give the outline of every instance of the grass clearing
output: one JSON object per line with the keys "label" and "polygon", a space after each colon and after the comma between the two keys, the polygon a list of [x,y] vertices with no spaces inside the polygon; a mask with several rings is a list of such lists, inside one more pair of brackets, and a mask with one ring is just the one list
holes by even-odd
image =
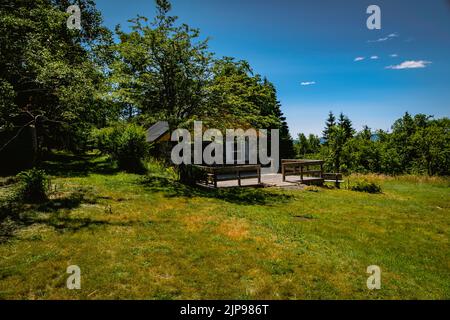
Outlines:
{"label": "grass clearing", "polygon": [[[173,172],[152,167],[151,174],[143,176],[118,172],[106,157],[92,156],[78,158],[60,155],[45,165],[52,176],[53,192],[48,202],[40,205],[4,205],[0,208],[2,231],[0,247],[0,299],[11,299],[297,299],[450,299],[450,255],[449,244],[450,222],[449,181],[445,179],[376,176],[383,189],[383,194],[369,194],[345,190],[318,188],[295,190],[236,188],[224,190],[208,190],[184,186],[173,180]],[[66,267],[73,264],[81,266],[82,290],[67,290],[66,285]],[[369,291],[366,286],[368,265],[379,265],[382,271],[382,290]],[[0,197],[4,199],[12,187],[8,185],[0,187]]]}

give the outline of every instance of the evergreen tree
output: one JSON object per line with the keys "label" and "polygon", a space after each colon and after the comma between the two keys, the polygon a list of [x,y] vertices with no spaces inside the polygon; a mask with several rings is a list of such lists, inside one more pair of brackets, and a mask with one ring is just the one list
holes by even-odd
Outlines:
{"label": "evergreen tree", "polygon": [[325,141],[325,145],[327,145],[330,138],[330,134],[332,129],[336,124],[336,119],[332,111],[330,111],[328,117],[326,121],[325,128],[323,132],[323,137]]}
{"label": "evergreen tree", "polygon": [[346,141],[352,138],[355,133],[355,130],[353,129],[351,120],[341,112],[339,116],[338,125],[344,130],[345,136]]}

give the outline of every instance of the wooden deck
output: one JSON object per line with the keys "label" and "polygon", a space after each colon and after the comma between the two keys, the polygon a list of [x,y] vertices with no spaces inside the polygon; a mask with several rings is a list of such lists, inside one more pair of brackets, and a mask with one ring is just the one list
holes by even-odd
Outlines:
{"label": "wooden deck", "polygon": [[[266,174],[261,176],[261,185],[258,184],[258,179],[251,179],[241,180],[241,187],[255,187],[259,186],[268,187],[294,188],[302,188],[302,185],[298,176],[287,176],[284,182],[282,174]],[[237,187],[239,186],[237,180],[232,180],[230,181],[217,181],[217,188]],[[304,184],[308,184],[310,178],[312,181],[315,178],[311,178],[304,177]]]}
{"label": "wooden deck", "polygon": [[342,181],[342,175],[338,173],[324,173],[323,168],[324,161],[320,160],[302,159],[281,159],[281,174],[269,174],[261,175],[261,165],[216,166],[192,166],[201,170],[205,174],[200,179],[196,179],[197,183],[211,187],[219,188],[234,187],[270,187],[293,188],[303,188],[304,185],[322,185],[326,182],[335,182],[337,188]]}
{"label": "wooden deck", "polygon": [[282,179],[285,181],[289,175],[299,176],[301,184],[324,184],[323,171],[324,160],[300,159],[282,159],[281,162]]}

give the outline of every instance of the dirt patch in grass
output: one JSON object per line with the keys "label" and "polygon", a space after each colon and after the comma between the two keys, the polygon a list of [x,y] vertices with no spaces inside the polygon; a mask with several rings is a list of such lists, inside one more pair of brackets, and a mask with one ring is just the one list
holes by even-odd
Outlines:
{"label": "dirt patch in grass", "polygon": [[182,219],[183,223],[185,224],[185,228],[190,232],[197,232],[203,229],[205,225],[206,224],[214,220],[213,217],[209,216],[201,215],[190,215],[188,216],[184,216]]}
{"label": "dirt patch in grass", "polygon": [[229,219],[223,222],[218,226],[217,231],[218,233],[226,236],[234,240],[242,240],[248,237],[249,231],[249,227],[248,222],[244,219],[232,218],[234,219]]}

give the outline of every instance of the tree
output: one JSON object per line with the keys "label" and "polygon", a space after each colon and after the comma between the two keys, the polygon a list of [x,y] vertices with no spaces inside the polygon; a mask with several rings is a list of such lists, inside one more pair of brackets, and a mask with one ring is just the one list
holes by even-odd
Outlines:
{"label": "tree", "polygon": [[329,139],[327,147],[328,147],[327,162],[332,165],[332,169],[336,172],[340,172],[341,168],[343,153],[343,149],[346,142],[346,132],[341,126],[335,126],[330,129],[329,135]]}
{"label": "tree", "polygon": [[343,129],[345,133],[345,137],[346,141],[352,138],[355,132],[355,130],[353,129],[351,120],[341,112],[339,116],[338,125]]}
{"label": "tree", "polygon": [[320,139],[317,135],[311,134],[308,136],[308,140],[309,148],[310,153],[314,153],[314,154],[319,152],[321,144],[320,143]]}
{"label": "tree", "polygon": [[336,119],[332,111],[330,111],[327,119],[325,128],[323,132],[323,137],[325,141],[325,145],[327,145],[330,138],[330,136],[332,129],[336,124]]}
{"label": "tree", "polygon": [[309,142],[305,134],[301,133],[298,136],[298,140],[299,156],[303,158],[305,158],[305,155],[310,152],[310,147]]}
{"label": "tree", "polygon": [[[71,142],[78,138],[87,125],[98,123],[103,116],[101,93],[104,85],[104,75],[100,66],[100,59],[95,59],[97,50],[108,40],[109,32],[101,26],[101,18],[92,0],[81,0],[77,2],[82,7],[82,30],[69,30],[66,26],[66,21],[69,15],[65,11],[71,2],[60,0],[6,0],[1,3],[0,22],[0,87],[5,96],[0,103],[0,125],[3,132],[0,142],[0,152],[6,152],[10,161],[14,156],[12,150],[14,143],[23,143],[26,136],[33,151],[32,155],[18,154],[14,158],[36,159],[42,147],[79,145]],[[25,152],[28,148],[15,148]]]}
{"label": "tree", "polygon": [[191,28],[185,24],[175,25],[177,17],[167,15],[172,7],[168,1],[157,0],[157,15],[153,22],[148,24],[148,19],[140,16],[131,20],[133,30],[129,33],[122,31],[118,25],[116,31],[120,41],[115,47],[117,51],[116,59],[112,65],[113,72],[111,80],[115,89],[112,96],[124,109],[133,106],[142,117],[147,125],[159,120],[168,120],[171,127],[178,127],[186,120],[196,115],[201,115],[205,112],[207,105],[207,86],[210,79],[210,68],[212,61],[212,54],[208,51],[207,40],[199,40],[199,30]]}
{"label": "tree", "polygon": [[416,149],[418,157],[412,160],[412,167],[414,171],[431,175],[448,175],[450,171],[450,120],[446,118],[438,120],[432,120],[419,116],[415,116],[416,130],[410,141]]}
{"label": "tree", "polygon": [[394,148],[396,149],[400,159],[400,164],[405,172],[409,172],[412,168],[412,163],[413,159],[417,157],[416,151],[412,143],[412,137],[416,131],[416,127],[413,119],[407,111],[402,118],[395,121],[392,127],[392,138],[391,142]]}

